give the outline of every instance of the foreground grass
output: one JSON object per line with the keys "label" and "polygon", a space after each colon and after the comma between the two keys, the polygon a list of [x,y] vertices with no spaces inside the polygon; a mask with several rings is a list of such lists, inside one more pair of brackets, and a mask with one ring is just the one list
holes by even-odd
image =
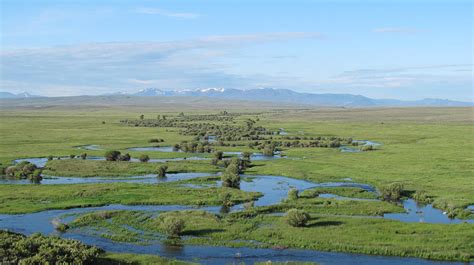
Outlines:
{"label": "foreground grass", "polygon": [[[408,190],[424,190],[435,199],[436,204],[461,208],[474,203],[474,179],[472,175],[474,168],[472,152],[474,148],[472,108],[405,108],[407,109],[329,110],[300,110],[269,112],[260,116],[259,124],[272,129],[283,128],[292,135],[317,136],[339,136],[373,140],[383,144],[377,151],[360,153],[341,153],[337,149],[311,148],[284,150],[289,159],[254,162],[255,166],[247,173],[280,175],[317,181],[339,181],[350,176],[356,182],[368,183],[378,187],[394,182],[403,182]],[[126,118],[137,118],[140,113],[131,107],[127,112],[116,110],[89,111],[84,110],[1,111],[0,118],[2,125],[0,129],[0,163],[7,164],[17,158],[38,156],[79,154],[85,152],[91,155],[103,156],[105,151],[89,151],[79,150],[73,146],[89,144],[97,144],[106,149],[118,149],[122,151],[127,147],[151,145],[147,141],[152,138],[162,138],[166,141],[160,145],[172,145],[192,138],[187,136],[178,135],[176,128],[141,128],[122,126],[117,121]],[[145,153],[154,158],[184,156],[190,155],[181,153],[137,152],[134,156]],[[96,175],[95,170],[84,168],[75,172],[79,174]],[[155,116],[168,110],[157,108],[155,112],[144,112],[145,116]],[[150,169],[135,169],[123,174],[150,172]],[[248,148],[234,147],[222,149],[243,150]],[[198,165],[192,165],[187,169],[192,170]],[[114,175],[125,171],[115,170]],[[209,168],[203,168],[206,173]]]}
{"label": "foreground grass", "polygon": [[[124,211],[116,211],[107,218],[92,218],[96,213],[79,217],[72,227],[86,227],[106,229],[104,236],[118,241],[145,240],[147,233],[161,233],[160,222],[164,216],[174,216],[187,221],[182,235],[187,236],[182,243],[204,245],[224,245],[234,247],[248,246],[253,247],[284,247],[371,254],[376,255],[388,255],[446,260],[468,261],[474,258],[474,244],[472,240],[474,233],[469,224],[450,225],[405,223],[381,219],[322,216],[315,214],[311,214],[311,220],[307,226],[302,228],[295,228],[286,224],[284,217],[261,215],[243,219],[232,215],[222,218],[215,215],[199,211],[186,211],[162,213],[157,218],[149,213]],[[144,233],[131,233],[124,228],[124,224],[146,232]]]}
{"label": "foreground grass", "polygon": [[[409,191],[425,190],[440,208],[462,208],[474,203],[474,169],[473,108],[407,108],[403,109],[389,109],[273,110],[259,116],[261,125],[273,129],[283,128],[292,135],[317,136],[338,136],[372,140],[383,144],[376,152],[342,153],[335,149],[311,148],[284,150],[289,158],[271,161],[255,161],[246,174],[282,175],[319,182],[344,180],[349,177],[355,181],[380,187],[393,182],[402,182]],[[257,240],[268,246],[285,246],[373,254],[408,256],[452,260],[472,260],[474,239],[472,225],[410,224],[373,218],[346,217],[333,215],[376,215],[382,210],[398,211],[396,206],[365,202],[330,202],[309,196],[295,202],[289,202],[280,207],[298,207],[308,210],[313,218],[308,227],[299,229],[288,227],[281,217],[259,215],[247,218],[227,218],[214,220],[210,217],[185,216],[196,223],[196,227],[190,226],[186,228],[190,234],[209,236],[192,239],[188,243],[240,245],[229,240]],[[84,151],[73,147],[78,145],[97,144],[108,150],[150,145],[147,141],[152,138],[163,138],[168,146],[192,138],[179,135],[175,128],[140,128],[121,126],[118,121],[125,118],[136,118],[143,112],[147,117],[177,111],[197,111],[178,106],[172,110],[156,107],[152,108],[127,107],[126,111],[116,108],[68,109],[62,108],[19,110],[1,110],[0,115],[0,162],[7,165],[16,158],[77,155],[86,152],[90,155],[102,156],[105,151]],[[115,184],[34,186],[0,185],[0,213],[17,213],[112,203],[135,204],[219,204],[222,189],[210,188],[196,190],[167,185]],[[86,176],[121,176],[154,173],[156,165],[149,163],[124,163],[110,164],[76,161],[51,162],[48,166],[52,175]],[[220,169],[210,165],[208,161],[188,161],[178,165],[169,164],[172,171],[216,172]],[[134,156],[147,153],[153,158],[182,156],[186,154],[148,152],[129,152]],[[255,195],[232,190],[235,200],[251,200]],[[366,196],[347,191],[338,191],[341,196]],[[231,147],[227,150],[242,151],[248,147]],[[146,230],[157,231],[152,228],[142,227]]]}
{"label": "foreground grass", "polygon": [[175,183],[164,183],[157,185],[153,185],[121,183],[107,184],[47,185],[0,185],[0,213],[13,214],[33,212],[54,209],[65,209],[79,207],[98,206],[110,204],[122,204],[135,205],[139,204],[160,205],[221,205],[221,198],[223,193],[230,193],[232,202],[237,203],[253,200],[259,196],[259,193],[244,192],[239,190],[228,188],[216,188],[216,187],[197,189],[182,187]]}
{"label": "foreground grass", "polygon": [[[58,160],[48,161],[44,174],[48,175],[59,176],[89,177],[98,176],[132,176],[150,174],[157,174],[157,168],[164,163],[154,163],[148,162],[144,163],[134,162],[126,162],[122,161],[118,162],[110,161],[98,161],[88,160],[75,159],[71,160]],[[222,168],[211,165],[209,160],[197,161],[187,160],[189,161],[178,161],[166,162],[169,173],[180,172],[196,172],[215,173],[223,170]]]}
{"label": "foreground grass", "polygon": [[105,253],[101,258],[97,264],[102,265],[145,265],[149,264],[168,265],[185,265],[198,264],[194,263],[169,259],[154,255],[137,254],[121,253]]}

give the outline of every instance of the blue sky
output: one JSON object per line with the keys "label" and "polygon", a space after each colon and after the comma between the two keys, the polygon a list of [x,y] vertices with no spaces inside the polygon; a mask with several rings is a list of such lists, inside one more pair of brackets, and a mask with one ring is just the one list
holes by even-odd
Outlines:
{"label": "blue sky", "polygon": [[359,94],[375,98],[419,99],[424,98],[443,98],[467,101],[474,101],[473,88],[472,1],[347,1],[257,1],[253,0],[229,1],[72,1],[2,0],[1,5],[1,91],[23,92],[52,96],[99,94],[121,91],[134,91],[149,87],[165,89],[188,89],[216,87],[249,89],[262,87],[285,88],[303,92]]}

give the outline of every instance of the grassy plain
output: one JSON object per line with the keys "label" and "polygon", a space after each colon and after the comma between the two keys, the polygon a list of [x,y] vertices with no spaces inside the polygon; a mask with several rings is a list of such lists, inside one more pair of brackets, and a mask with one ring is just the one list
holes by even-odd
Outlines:
{"label": "grassy plain", "polygon": [[110,204],[125,204],[134,205],[139,204],[160,205],[171,204],[194,205],[221,205],[221,193],[228,193],[231,195],[230,199],[236,203],[253,200],[260,195],[257,193],[251,193],[229,188],[215,188],[197,189],[182,187],[177,183],[168,183],[157,185],[150,185],[123,183],[111,183],[106,184],[83,184],[61,185],[0,185],[0,212],[12,214],[30,212],[34,212],[52,209],[64,209],[77,207],[98,206]]}
{"label": "grassy plain", "polygon": [[[276,216],[260,215],[253,218],[235,218],[231,215],[223,218],[201,211],[164,212],[161,216],[175,216],[186,220],[186,226],[182,236],[189,236],[182,242],[188,244],[223,245],[235,247],[247,246],[254,247],[279,247],[302,248],[382,255],[409,256],[446,260],[470,260],[474,245],[472,238],[473,234],[465,235],[472,225],[466,224],[445,226],[437,224],[409,224],[375,218],[343,217],[330,217],[311,213],[311,220],[306,228],[294,228],[286,224],[283,217]],[[98,228],[103,232],[103,236],[118,241],[147,241],[147,235],[123,229],[124,225],[150,233],[162,233],[160,226],[160,217],[154,217],[148,213],[124,211],[115,211],[110,219],[94,218],[97,214],[89,214],[79,218],[72,225],[73,229],[84,226]]]}
{"label": "grassy plain", "polygon": [[[269,161],[255,161],[246,174],[280,175],[315,181],[343,181],[347,178],[379,187],[394,182],[402,183],[410,191],[423,190],[433,197],[436,205],[442,208],[454,207],[463,208],[474,203],[474,121],[473,108],[318,109],[309,107],[259,106],[243,103],[213,105],[203,101],[187,101],[180,106],[178,100],[161,104],[150,102],[139,106],[124,99],[115,105],[110,101],[95,99],[91,103],[71,104],[66,100],[55,104],[43,100],[3,104],[0,113],[0,162],[8,165],[16,158],[78,155],[84,152],[101,157],[105,151],[83,151],[74,146],[96,144],[106,149],[127,152],[125,148],[152,145],[147,141],[152,138],[164,138],[163,146],[178,143],[192,137],[179,135],[176,128],[157,128],[127,127],[120,124],[121,119],[136,119],[142,112],[147,118],[162,114],[171,115],[182,111],[186,113],[215,113],[224,109],[250,113],[238,118],[237,123],[248,117],[259,117],[259,125],[272,129],[284,128],[290,135],[311,136],[339,136],[382,143],[375,152],[343,153],[336,149],[324,148],[304,148],[283,150],[287,158]],[[455,260],[468,260],[474,258],[474,238],[472,224],[446,225],[405,223],[374,218],[349,217],[356,215],[377,215],[380,210],[400,211],[400,207],[379,202],[337,202],[324,205],[325,200],[314,198],[302,198],[288,206],[306,208],[313,218],[307,228],[292,228],[285,224],[282,217],[262,215],[246,219],[227,217],[222,220],[206,215],[201,216],[189,213],[178,213],[194,220],[186,229],[185,233],[204,235],[209,238],[192,238],[189,243],[231,245],[234,240],[257,240],[267,246],[284,246],[374,254],[409,256]],[[149,185],[116,183],[117,184],[45,185],[0,185],[0,213],[21,213],[49,209],[120,203],[215,205],[219,203],[221,190],[217,188],[195,189],[179,187],[174,184]],[[50,161],[45,173],[56,175],[79,176],[122,176],[154,173],[157,165],[153,163],[137,163],[75,160]],[[220,170],[206,161],[168,162],[171,171],[216,172]],[[191,155],[185,153],[129,152],[134,158],[143,153],[153,158],[162,158]],[[249,200],[257,195],[234,191],[235,200]],[[357,197],[357,192],[340,190],[339,195]],[[226,147],[221,150],[246,151],[249,147]],[[157,228],[140,227],[152,230]]]}

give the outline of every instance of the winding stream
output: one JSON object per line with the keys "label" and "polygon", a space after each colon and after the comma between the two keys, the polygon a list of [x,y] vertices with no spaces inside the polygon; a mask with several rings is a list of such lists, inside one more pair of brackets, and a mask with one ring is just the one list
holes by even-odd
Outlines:
{"label": "winding stream", "polygon": [[112,241],[108,239],[88,234],[76,229],[62,233],[57,232],[51,223],[55,219],[62,217],[62,221],[67,222],[72,221],[76,215],[97,211],[110,210],[125,210],[159,212],[183,210],[203,210],[214,213],[219,213],[220,207],[204,207],[198,208],[190,206],[174,205],[154,206],[136,205],[132,206],[122,205],[109,205],[100,207],[78,208],[66,210],[51,210],[28,214],[10,215],[0,214],[0,227],[9,230],[29,235],[38,232],[45,234],[56,234],[66,238],[79,240],[86,244],[97,246],[107,251],[158,255],[169,258],[192,261],[198,261],[204,264],[220,264],[245,262],[250,264],[254,262],[271,260],[275,262],[280,261],[311,261],[329,265],[334,264],[367,264],[372,265],[387,264],[404,264],[408,265],[423,264],[464,264],[460,262],[440,262],[414,258],[407,258],[384,256],[377,256],[298,249],[239,248],[216,246],[204,246],[186,245],[179,247],[173,247],[157,242],[151,244],[143,245]]}
{"label": "winding stream", "polygon": [[[195,160],[209,160],[209,158],[192,156],[193,157],[173,158],[151,159],[147,162],[158,162],[163,163],[173,161]],[[14,164],[19,163],[23,161],[27,161],[36,165],[39,167],[44,167],[48,161],[48,158],[44,157],[40,157],[38,158],[25,158],[14,160]],[[105,161],[105,157],[93,156],[87,156],[85,160]],[[131,158],[130,161],[122,161],[125,162],[141,162],[139,159],[135,158]],[[61,157],[61,161],[62,160],[72,159],[70,157]],[[81,158],[72,158],[74,159],[81,160]],[[58,160],[55,156],[54,160]]]}
{"label": "winding stream", "polygon": [[362,152],[360,149],[360,147],[364,146],[368,146],[370,145],[374,147],[380,146],[383,144],[376,142],[375,142],[368,140],[354,140],[352,141],[359,144],[357,146],[347,145],[342,146],[339,148],[341,152],[348,153],[357,153]]}
{"label": "winding stream", "polygon": [[[265,261],[312,261],[324,264],[456,264],[464,264],[453,262],[439,262],[414,258],[390,257],[296,249],[240,248],[186,245],[181,247],[171,247],[159,242],[154,242],[148,245],[141,245],[112,241],[101,237],[88,234],[77,229],[73,229],[60,235],[66,238],[76,239],[91,245],[95,245],[108,251],[147,254],[153,254],[183,260],[198,261],[205,264],[217,264]],[[180,205],[119,205],[115,204],[99,207],[77,208],[62,210],[51,210],[34,213],[12,215],[0,214],[0,228],[27,234],[38,232],[46,234],[58,234],[51,223],[53,219],[61,219],[66,222],[72,221],[75,215],[104,210],[125,210],[159,212],[182,210],[202,210],[217,214],[221,211],[221,207],[215,206],[199,207]],[[254,202],[256,206],[266,206],[276,204],[287,197],[289,189],[294,188],[302,190],[318,187],[357,187],[375,193],[375,188],[369,185],[352,182],[317,183],[280,176],[256,175],[242,175],[241,190],[250,192],[255,191],[260,192],[264,195]],[[90,178],[68,177],[47,177],[40,183],[48,185],[58,184],[123,182],[134,183],[156,183],[183,180],[200,177],[217,175],[208,173],[179,173],[167,174],[166,178],[158,178],[154,175],[150,175],[127,177],[96,177]],[[405,200],[403,205],[407,212],[386,214],[380,218],[392,219],[404,222],[442,223],[446,224],[466,222],[474,223],[474,220],[449,219],[441,210],[435,209],[430,205],[422,206],[417,206],[413,200]],[[0,184],[31,184],[29,180],[0,179]],[[29,159],[16,160],[18,162],[26,160],[41,166],[46,163],[47,158],[33,158]],[[332,199],[353,199],[355,198],[339,197],[331,194],[320,196]],[[242,204],[231,207],[230,211],[239,211],[243,209]],[[103,160],[103,157],[89,157],[93,160]]]}
{"label": "winding stream", "polygon": [[138,176],[118,177],[74,177],[52,176],[47,176],[43,175],[43,179],[38,182],[33,182],[27,179],[9,178],[0,178],[0,184],[22,184],[20,185],[33,184],[53,185],[62,184],[76,184],[99,183],[133,183],[154,184],[168,182],[172,182],[191,179],[201,177],[211,176],[215,176],[218,174],[208,173],[167,173],[165,177],[161,178],[154,174],[150,174]]}
{"label": "winding stream", "polygon": [[[129,148],[126,150],[133,151],[147,151],[166,152],[184,152],[181,150],[177,150],[170,146],[150,146],[148,147],[139,147]],[[250,157],[250,159],[254,161],[263,160],[270,160],[283,158],[280,152],[274,152],[276,153],[272,156],[268,156],[261,153],[252,153]],[[236,156],[240,158],[242,158],[242,152],[236,152],[226,151],[222,153],[225,156]]]}

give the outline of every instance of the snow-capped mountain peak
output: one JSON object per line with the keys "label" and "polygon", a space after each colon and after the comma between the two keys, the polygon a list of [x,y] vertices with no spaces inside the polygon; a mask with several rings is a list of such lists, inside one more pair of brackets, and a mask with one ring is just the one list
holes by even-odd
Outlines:
{"label": "snow-capped mountain peak", "polygon": [[225,92],[226,89],[224,88],[205,88],[201,89],[196,89],[196,91],[204,93],[214,92],[218,92],[222,93]]}
{"label": "snow-capped mountain peak", "polygon": [[42,97],[40,96],[31,94],[28,92],[24,92],[16,94],[8,92],[4,92],[0,91],[0,99],[9,98],[33,98]]}
{"label": "snow-capped mountain peak", "polygon": [[466,102],[446,101],[435,99],[429,99],[414,101],[390,100],[378,100],[359,95],[345,94],[317,94],[297,92],[289,89],[280,89],[265,87],[258,87],[260,88],[243,90],[231,88],[204,88],[192,89],[170,90],[163,90],[156,88],[149,88],[143,89],[131,95],[144,97],[151,96],[178,96],[197,97],[218,98],[234,100],[268,101],[273,102],[277,102],[293,104],[302,104],[324,106],[366,107],[375,106],[472,106],[474,103]]}
{"label": "snow-capped mountain peak", "polygon": [[147,89],[142,89],[132,95],[139,96],[156,96],[163,95],[166,93],[162,90],[157,88],[145,88]]}

